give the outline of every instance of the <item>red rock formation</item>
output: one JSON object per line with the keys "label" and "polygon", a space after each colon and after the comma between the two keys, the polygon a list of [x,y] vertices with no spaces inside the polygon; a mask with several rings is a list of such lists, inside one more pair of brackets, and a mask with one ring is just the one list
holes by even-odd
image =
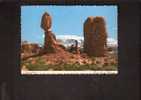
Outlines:
{"label": "red rock formation", "polygon": [[46,12],[45,12],[42,17],[41,23],[41,27],[45,32],[44,44],[44,48],[43,52],[48,53],[53,53],[57,52],[62,51],[64,50],[63,46],[58,43],[56,39],[56,37],[54,33],[52,33],[51,29],[52,23],[52,19],[50,15]]}
{"label": "red rock formation", "polygon": [[40,48],[38,44],[32,43],[34,44],[30,43],[31,44],[27,43],[26,44],[22,44],[21,47],[21,52],[24,53],[36,53],[40,51]]}
{"label": "red rock formation", "polygon": [[92,47],[93,43],[93,29],[92,31],[93,27],[93,21],[94,17],[88,17],[84,24],[84,52],[85,52],[89,55],[93,55],[93,45]]}
{"label": "red rock formation", "polygon": [[95,17],[94,20],[94,33],[95,39],[94,37],[95,45],[95,49],[96,47],[95,52],[95,56],[104,56],[105,52],[106,52],[105,49],[107,42],[106,44],[107,40],[107,34],[106,30],[105,21],[103,17]]}
{"label": "red rock formation", "polygon": [[104,56],[105,52],[106,42],[107,38],[107,34],[105,25],[105,21],[103,17],[87,17],[89,18],[85,21],[84,26],[84,51],[90,56]]}
{"label": "red rock formation", "polygon": [[76,54],[80,54],[80,48],[78,46],[78,42],[79,41],[75,40],[75,44],[76,45],[72,44],[69,50],[71,52]]}
{"label": "red rock formation", "polygon": [[57,44],[57,43],[52,32],[50,31],[46,32],[45,31],[45,35],[44,46],[44,50],[49,53],[50,52],[51,53],[52,52],[56,52]]}
{"label": "red rock formation", "polygon": [[46,12],[45,12],[42,17],[41,22],[41,28],[43,28],[45,32],[49,31],[51,29],[52,23],[52,19],[50,15]]}
{"label": "red rock formation", "polygon": [[42,17],[41,23],[41,27],[45,32],[44,47],[44,52],[49,52],[47,53],[51,52],[49,53],[54,52],[55,52],[57,47],[56,48],[57,44],[55,36],[51,31],[52,20],[50,15],[46,12],[45,12]]}

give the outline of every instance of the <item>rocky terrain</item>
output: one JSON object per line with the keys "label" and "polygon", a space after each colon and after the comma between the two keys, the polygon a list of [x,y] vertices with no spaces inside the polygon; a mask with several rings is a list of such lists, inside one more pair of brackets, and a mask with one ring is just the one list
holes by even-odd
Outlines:
{"label": "rocky terrain", "polygon": [[45,31],[44,44],[41,48],[38,44],[32,43],[22,43],[21,46],[21,66],[22,70],[73,70],[117,70],[117,65],[118,61],[117,57],[117,53],[115,52],[117,47],[113,47],[108,45],[107,40],[107,33],[106,31],[104,18],[100,17],[88,17],[84,24],[84,39],[79,40],[71,38],[66,40],[56,38],[56,35],[51,31],[51,27],[52,21],[51,17],[46,11],[42,17],[41,24],[41,28]]}
{"label": "rocky terrain", "polygon": [[[65,67],[68,66],[70,70],[76,70],[72,67],[79,67],[75,69],[79,69],[77,70],[81,69],[86,70],[95,69],[95,68],[97,69],[101,69],[101,71],[103,67],[103,70],[108,67],[110,67],[110,68],[107,69],[110,70],[111,67],[111,66],[115,68],[111,68],[117,70],[115,69],[117,69],[116,65],[117,67],[117,58],[116,56],[109,53],[110,54],[105,55],[105,57],[92,57],[86,56],[88,55],[84,53],[78,54],[73,53],[66,51],[61,51],[63,52],[59,52],[42,55],[41,56],[31,57],[27,59],[22,61],[22,66],[23,70],[32,70],[31,66],[34,67],[33,70],[37,68],[37,69],[42,70],[42,69],[51,70],[49,69],[56,70],[65,70],[64,66]],[[94,68],[87,68],[86,66],[90,67],[95,66]],[[32,54],[34,53],[30,54],[28,55],[34,55]],[[54,67],[58,67],[56,68],[52,68]],[[86,68],[84,68],[82,67],[86,67]],[[52,65],[53,67],[51,67]],[[39,67],[41,68],[38,68]],[[43,67],[45,68],[42,68]],[[79,68],[80,67],[82,68]]]}

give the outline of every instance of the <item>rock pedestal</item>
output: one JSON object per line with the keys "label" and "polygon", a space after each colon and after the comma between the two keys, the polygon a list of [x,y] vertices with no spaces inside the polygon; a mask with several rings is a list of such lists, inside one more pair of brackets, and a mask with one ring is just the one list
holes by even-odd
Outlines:
{"label": "rock pedestal", "polygon": [[84,24],[84,52],[85,52],[90,56],[95,56],[97,57],[104,56],[105,52],[106,42],[107,38],[107,34],[105,25],[105,21],[103,17],[88,17]]}
{"label": "rock pedestal", "polygon": [[41,24],[41,28],[45,31],[44,46],[44,52],[51,53],[56,52],[56,48],[57,44],[55,35],[53,34],[51,30],[52,22],[51,16],[46,12],[45,12],[42,17]]}
{"label": "rock pedestal", "polygon": [[57,44],[54,34],[50,31],[46,31],[48,32],[45,32],[44,47],[44,49],[47,53],[51,53],[56,52]]}

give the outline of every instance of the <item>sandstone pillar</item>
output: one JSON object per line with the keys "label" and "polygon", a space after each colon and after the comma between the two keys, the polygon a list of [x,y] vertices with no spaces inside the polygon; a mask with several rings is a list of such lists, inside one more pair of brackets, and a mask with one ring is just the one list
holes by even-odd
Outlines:
{"label": "sandstone pillar", "polygon": [[41,27],[45,32],[44,47],[44,51],[47,52],[55,52],[56,50],[56,40],[55,36],[52,32],[51,30],[52,22],[51,16],[46,12],[45,12],[42,17],[41,23]]}
{"label": "sandstone pillar", "polygon": [[105,25],[105,21],[103,17],[88,17],[84,24],[84,52],[85,52],[90,56],[98,56],[96,57],[104,56],[105,52],[106,43],[107,39],[107,34]]}

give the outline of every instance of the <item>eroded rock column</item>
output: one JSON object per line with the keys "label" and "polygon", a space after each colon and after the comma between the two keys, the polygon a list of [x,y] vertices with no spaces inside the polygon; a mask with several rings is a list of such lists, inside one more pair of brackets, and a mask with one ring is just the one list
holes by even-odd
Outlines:
{"label": "eroded rock column", "polygon": [[45,31],[44,44],[44,51],[47,52],[55,52],[56,50],[56,38],[54,34],[52,33],[51,29],[52,23],[52,19],[50,15],[46,12],[45,12],[42,17],[41,22],[41,28]]}
{"label": "eroded rock column", "polygon": [[99,57],[104,56],[105,52],[107,38],[107,34],[106,30],[105,21],[103,17],[88,17],[84,24],[84,52],[85,52],[90,56],[95,56]]}

